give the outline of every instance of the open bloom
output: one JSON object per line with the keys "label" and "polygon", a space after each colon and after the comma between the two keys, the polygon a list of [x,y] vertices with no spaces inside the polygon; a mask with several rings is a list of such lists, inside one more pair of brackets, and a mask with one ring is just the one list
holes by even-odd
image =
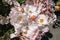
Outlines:
{"label": "open bloom", "polygon": [[44,14],[40,14],[37,19],[37,23],[42,26],[42,25],[46,25],[50,22],[48,22],[48,18],[49,16]]}

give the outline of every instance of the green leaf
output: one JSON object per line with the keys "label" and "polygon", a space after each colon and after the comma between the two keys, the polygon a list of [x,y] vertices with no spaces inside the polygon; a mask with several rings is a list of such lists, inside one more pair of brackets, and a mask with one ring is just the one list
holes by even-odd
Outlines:
{"label": "green leaf", "polygon": [[20,3],[24,2],[24,0],[16,0]]}

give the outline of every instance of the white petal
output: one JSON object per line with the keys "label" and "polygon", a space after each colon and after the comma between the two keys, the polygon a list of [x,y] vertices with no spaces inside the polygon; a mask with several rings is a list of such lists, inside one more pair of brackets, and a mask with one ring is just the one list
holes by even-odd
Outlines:
{"label": "white petal", "polygon": [[17,36],[17,34],[16,36],[13,32],[11,35],[10,33],[10,38],[18,37]]}

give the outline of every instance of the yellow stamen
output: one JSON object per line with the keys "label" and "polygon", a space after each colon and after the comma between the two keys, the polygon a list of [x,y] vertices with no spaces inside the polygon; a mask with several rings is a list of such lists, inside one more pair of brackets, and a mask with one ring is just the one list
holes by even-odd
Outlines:
{"label": "yellow stamen", "polygon": [[23,20],[22,17],[18,17],[17,19],[18,21],[22,21]]}
{"label": "yellow stamen", "polygon": [[43,19],[42,19],[40,19],[38,20],[41,25],[44,21]]}

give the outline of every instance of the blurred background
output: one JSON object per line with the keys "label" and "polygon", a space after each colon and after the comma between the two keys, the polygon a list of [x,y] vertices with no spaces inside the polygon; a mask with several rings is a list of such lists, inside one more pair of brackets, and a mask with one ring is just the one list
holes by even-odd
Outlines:
{"label": "blurred background", "polygon": [[[0,40],[11,40],[9,37],[9,34],[13,33],[14,31],[13,27],[10,23],[6,25],[1,25],[0,23]],[[60,21],[56,21],[59,23],[52,26],[54,27],[50,27],[50,32],[52,33],[47,34],[47,39],[45,40],[60,40]],[[9,14],[10,10],[10,8],[13,7],[4,2],[1,1],[3,0],[0,0],[0,15],[4,16],[5,17]],[[53,0],[55,3],[54,10],[55,8],[55,14],[56,14],[58,19],[60,20],[60,0]],[[24,4],[24,0],[17,0],[18,2],[22,4],[23,2]],[[14,40],[18,40],[18,38],[14,39],[11,39]],[[1,17],[0,16],[0,18],[1,18]],[[43,38],[43,40],[44,40],[44,39]]]}

